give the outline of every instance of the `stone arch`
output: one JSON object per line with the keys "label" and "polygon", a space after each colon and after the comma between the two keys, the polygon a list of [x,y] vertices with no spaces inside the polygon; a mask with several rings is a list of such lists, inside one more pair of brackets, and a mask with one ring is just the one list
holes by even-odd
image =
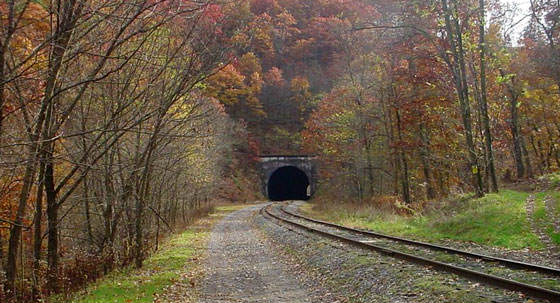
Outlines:
{"label": "stone arch", "polygon": [[317,184],[317,177],[316,156],[261,156],[259,158],[262,187],[262,191],[265,196],[269,198],[269,182],[273,174],[279,169],[283,167],[294,167],[303,172],[307,177],[309,184],[308,194],[310,198],[314,194]]}
{"label": "stone arch", "polygon": [[308,200],[310,197],[310,177],[303,171],[295,166],[284,166],[277,169],[271,174],[267,183],[267,188],[268,198],[273,201],[300,200]]}

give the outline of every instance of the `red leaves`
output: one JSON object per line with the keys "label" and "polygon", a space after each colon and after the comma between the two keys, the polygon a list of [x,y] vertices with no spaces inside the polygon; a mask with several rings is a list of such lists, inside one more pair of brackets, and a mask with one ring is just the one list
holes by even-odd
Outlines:
{"label": "red leaves", "polygon": [[[11,222],[15,221],[15,217],[17,209],[19,193],[21,189],[22,185],[19,179],[13,178],[5,177],[0,179],[0,184],[2,187],[0,190],[0,218],[11,221]],[[31,218],[24,218],[24,225],[27,226],[31,223]],[[34,203],[34,199],[30,199],[27,204],[31,208]],[[0,226],[7,227],[10,225],[5,222],[0,222]]]}
{"label": "red leaves", "polygon": [[213,24],[217,24],[221,22],[224,17],[224,14],[220,5],[216,4],[209,4],[204,8],[203,13],[205,20]]}
{"label": "red leaves", "polygon": [[281,87],[285,85],[285,79],[284,81],[282,70],[276,67],[273,67],[265,74],[264,79],[267,84],[271,86]]}

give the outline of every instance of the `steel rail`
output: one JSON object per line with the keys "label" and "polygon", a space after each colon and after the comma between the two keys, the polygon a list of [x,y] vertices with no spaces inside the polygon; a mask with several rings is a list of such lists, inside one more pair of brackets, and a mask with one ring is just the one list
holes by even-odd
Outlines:
{"label": "steel rail", "polygon": [[445,246],[438,245],[384,234],[370,231],[352,228],[337,224],[312,218],[286,210],[285,207],[280,207],[280,210],[288,215],[318,224],[323,225],[358,234],[365,236],[387,239],[411,245],[424,247],[432,250],[443,251],[452,254],[483,260],[490,262],[495,262],[510,268],[521,269],[543,273],[560,277],[560,269],[534,264],[528,263],[502,258],[481,254],[466,251]]}
{"label": "steel rail", "polygon": [[368,243],[361,242],[356,240],[321,230],[302,224],[272,213],[270,209],[273,205],[264,206],[264,212],[268,215],[280,221],[312,233],[337,241],[343,242],[362,249],[370,250],[399,259],[451,273],[486,284],[521,293],[531,297],[549,300],[551,302],[560,302],[560,292],[496,276],[446,263],[429,259],[411,254],[388,248]]}

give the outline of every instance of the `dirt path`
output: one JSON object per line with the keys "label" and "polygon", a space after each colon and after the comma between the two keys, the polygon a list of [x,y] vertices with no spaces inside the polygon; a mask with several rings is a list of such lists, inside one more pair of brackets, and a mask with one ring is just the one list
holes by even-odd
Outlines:
{"label": "dirt path", "polygon": [[253,217],[261,206],[254,206],[236,212],[229,215],[216,225],[211,236],[207,261],[204,267],[208,269],[202,285],[200,302],[205,303],[230,302],[272,302],[276,303],[301,302],[311,302],[309,293],[283,263],[279,260],[268,242],[262,239],[252,223]]}
{"label": "dirt path", "polygon": [[555,200],[552,196],[548,195],[545,198],[545,206],[547,214],[551,219],[553,227],[554,232],[556,233],[560,233],[560,217],[558,213],[556,205],[557,205]]}
{"label": "dirt path", "polygon": [[541,241],[545,246],[546,250],[551,254],[557,253],[557,248],[553,241],[550,237],[542,227],[538,225],[534,218],[534,214],[536,209],[536,201],[535,195],[530,195],[526,201],[526,207],[527,219],[529,222],[534,233],[538,236]]}

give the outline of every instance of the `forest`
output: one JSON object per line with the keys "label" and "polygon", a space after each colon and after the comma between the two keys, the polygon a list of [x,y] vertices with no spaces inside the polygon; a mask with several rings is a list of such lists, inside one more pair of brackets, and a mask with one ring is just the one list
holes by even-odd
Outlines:
{"label": "forest", "polygon": [[158,249],[161,239],[209,212],[214,204],[221,201],[241,203],[261,199],[256,160],[261,154],[316,155],[320,162],[320,195],[336,200],[363,203],[388,199],[403,204],[424,204],[460,193],[472,193],[479,198],[521,180],[531,180],[560,169],[560,3],[556,0],[530,0],[530,10],[522,14],[516,5],[500,0],[95,0],[7,0],[0,3],[0,280],[0,301],[34,302],[53,294],[74,291],[117,268],[129,266],[142,267],[147,256]]}

